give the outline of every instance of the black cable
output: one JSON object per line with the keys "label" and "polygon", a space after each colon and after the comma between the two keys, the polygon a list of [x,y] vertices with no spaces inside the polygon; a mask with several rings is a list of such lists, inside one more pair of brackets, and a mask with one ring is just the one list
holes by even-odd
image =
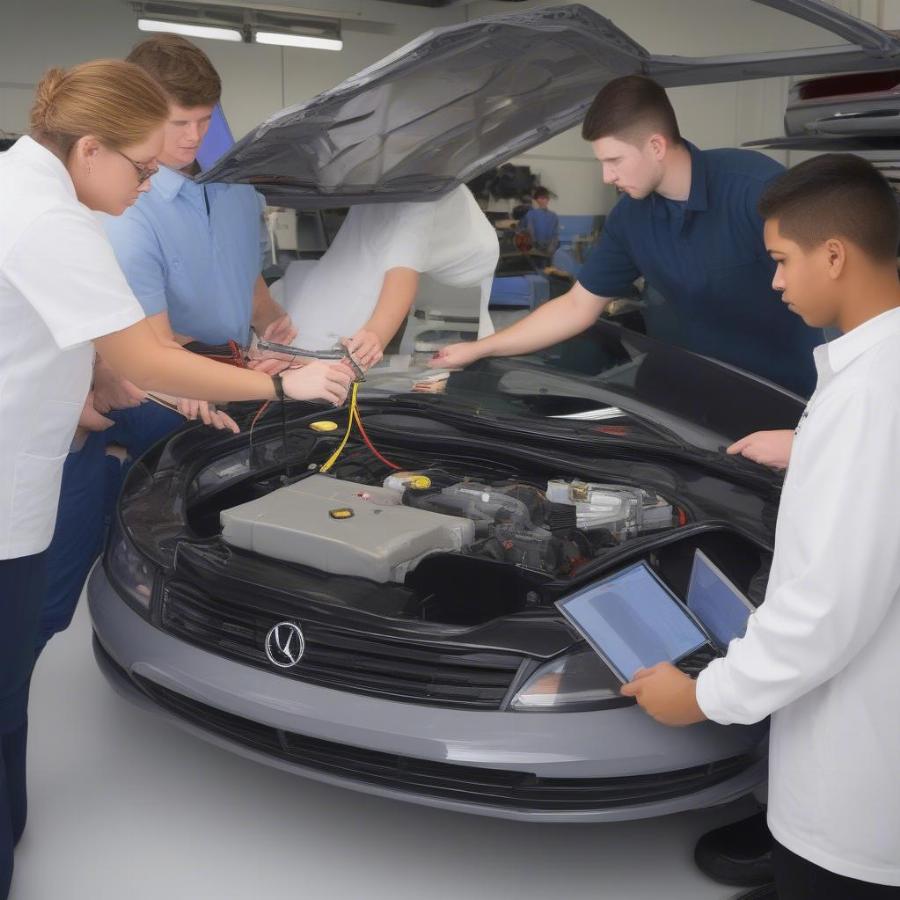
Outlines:
{"label": "black cable", "polygon": [[288,478],[290,474],[288,462],[288,447],[287,428],[286,405],[286,400],[282,400],[280,404],[281,408],[282,437],[285,468],[284,477]]}

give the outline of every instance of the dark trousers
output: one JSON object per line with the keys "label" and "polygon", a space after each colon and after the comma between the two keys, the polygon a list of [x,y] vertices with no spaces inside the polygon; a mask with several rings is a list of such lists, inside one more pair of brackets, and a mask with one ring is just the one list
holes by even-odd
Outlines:
{"label": "dark trousers", "polygon": [[778,900],[900,900],[900,887],[895,887],[864,882],[828,871],[801,857],[774,840],[773,845],[773,863]]}
{"label": "dark trousers", "polygon": [[132,460],[136,459],[155,443],[185,423],[179,414],[148,401],[139,407],[111,412],[107,416],[117,423],[107,431],[91,433],[80,450],[70,453],[64,466],[55,530],[47,555],[47,588],[35,651],[38,655],[53,635],[66,629],[70,623],[90,568],[101,552],[109,523],[126,469],[116,458],[106,454],[107,445],[116,444],[124,446]]}
{"label": "dark trousers", "polygon": [[24,829],[27,809],[26,778],[27,707],[30,682],[34,663],[34,650],[45,589],[45,553],[0,561],[0,900],[7,898],[13,867],[13,849]]}

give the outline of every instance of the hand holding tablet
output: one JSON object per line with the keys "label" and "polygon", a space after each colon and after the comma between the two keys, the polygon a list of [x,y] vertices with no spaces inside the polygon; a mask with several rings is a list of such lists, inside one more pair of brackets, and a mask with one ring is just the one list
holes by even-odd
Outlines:
{"label": "hand holding tablet", "polygon": [[664,662],[676,663],[710,643],[724,653],[731,639],[742,636],[753,607],[701,551],[696,551],[686,607],[652,570],[646,562],[640,562],[558,601],[557,607],[600,656],[623,683],[629,682],[637,671]]}

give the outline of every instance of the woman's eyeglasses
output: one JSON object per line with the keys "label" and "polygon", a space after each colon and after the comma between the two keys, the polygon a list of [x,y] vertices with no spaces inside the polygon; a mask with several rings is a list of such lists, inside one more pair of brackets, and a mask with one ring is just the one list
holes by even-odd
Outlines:
{"label": "woman's eyeglasses", "polygon": [[120,151],[113,148],[116,153],[126,159],[134,168],[138,176],[138,187],[158,172],[159,168],[158,166],[149,167],[141,164],[135,161]]}

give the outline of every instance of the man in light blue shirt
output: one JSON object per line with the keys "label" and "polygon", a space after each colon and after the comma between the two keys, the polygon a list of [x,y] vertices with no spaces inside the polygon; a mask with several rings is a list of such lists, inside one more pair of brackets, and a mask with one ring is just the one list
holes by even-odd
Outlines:
{"label": "man in light blue shirt", "polygon": [[[161,85],[169,100],[169,114],[159,172],[152,178],[152,189],[120,217],[103,217],[103,224],[123,272],[151,322],[162,338],[216,344],[232,341],[247,345],[251,327],[263,338],[287,344],[297,335],[283,309],[273,300],[260,274],[265,244],[262,199],[250,185],[198,184],[190,177],[200,172],[196,157],[222,90],[219,77],[207,56],[192,43],[176,35],[157,35],[136,45],[127,60],[142,67]],[[193,419],[199,413],[205,421],[221,427],[235,427],[225,414],[211,412],[208,404],[180,403],[180,409]]]}
{"label": "man in light blue shirt", "polygon": [[[103,216],[103,224],[127,280],[148,316],[166,315],[173,333],[206,343],[221,344],[233,340],[246,346],[251,324],[260,325],[253,306],[266,306],[267,291],[260,275],[265,236],[259,195],[249,186],[220,184],[200,185],[176,170],[163,164],[152,180],[152,190],[121,217]],[[284,313],[275,307],[270,314],[276,318]]]}

